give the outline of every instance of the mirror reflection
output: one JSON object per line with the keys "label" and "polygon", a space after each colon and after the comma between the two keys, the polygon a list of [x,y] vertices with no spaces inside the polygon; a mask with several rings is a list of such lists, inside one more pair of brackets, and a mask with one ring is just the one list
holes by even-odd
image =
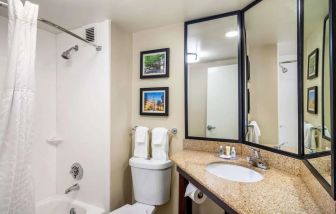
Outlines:
{"label": "mirror reflection", "polygon": [[322,127],[325,127],[322,131],[322,135],[324,139],[330,141],[331,137],[330,135],[331,125],[331,121],[330,100],[330,55],[329,34],[330,36],[329,25],[329,16],[326,16],[325,20],[324,21],[323,45],[322,66],[322,116]]}
{"label": "mirror reflection", "polygon": [[329,151],[330,149],[330,77],[329,52],[329,20],[327,16],[328,14],[328,0],[314,1],[316,0],[305,0],[304,33],[304,85],[303,89],[304,99],[304,140],[305,154],[309,154],[318,152]]}
{"label": "mirror reflection", "polygon": [[331,184],[331,157],[330,155],[322,157],[314,158],[308,160],[309,162],[329,184]]}
{"label": "mirror reflection", "polygon": [[248,109],[247,113],[246,141],[294,153],[298,153],[298,99],[297,92],[298,85],[297,62],[297,0],[273,0],[271,1],[262,1],[245,13],[246,33],[246,73],[247,103]]}
{"label": "mirror reflection", "polygon": [[187,25],[187,47],[188,103],[188,135],[192,137],[200,137],[237,140],[239,136],[238,132],[239,128],[238,115],[238,45],[239,39],[238,32],[237,15],[225,17],[197,23]]}

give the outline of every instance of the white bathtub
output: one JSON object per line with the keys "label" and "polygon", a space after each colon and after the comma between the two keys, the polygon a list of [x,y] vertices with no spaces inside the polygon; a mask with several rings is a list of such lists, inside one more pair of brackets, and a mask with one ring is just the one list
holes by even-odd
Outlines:
{"label": "white bathtub", "polygon": [[105,210],[101,208],[93,206],[89,204],[84,203],[80,201],[74,200],[65,196],[57,195],[56,195],[37,202],[36,207],[36,214],[70,214],[70,209],[74,208],[76,212],[76,214],[104,214]]}

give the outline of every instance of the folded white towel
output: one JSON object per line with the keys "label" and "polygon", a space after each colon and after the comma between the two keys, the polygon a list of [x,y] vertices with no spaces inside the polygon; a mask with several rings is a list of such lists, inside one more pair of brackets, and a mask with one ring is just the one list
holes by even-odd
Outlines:
{"label": "folded white towel", "polygon": [[140,127],[137,127],[135,132],[134,149],[134,157],[145,158],[149,158],[149,137],[148,130],[150,130],[146,127],[138,126]]}
{"label": "folded white towel", "polygon": [[154,128],[152,131],[152,158],[156,160],[168,160],[169,146],[169,139],[168,130],[165,128]]}
{"label": "folded white towel", "polygon": [[[315,127],[312,124],[308,123],[305,122],[304,125],[304,142],[305,148],[312,149],[311,147],[312,147],[312,140],[316,141],[314,139],[314,137],[312,137],[314,133],[312,128]],[[314,142],[313,142],[314,145],[316,143]]]}
{"label": "folded white towel", "polygon": [[324,135],[329,138],[331,138],[331,135],[327,127],[328,126],[324,126]]}
{"label": "folded white towel", "polygon": [[249,125],[251,126],[250,131],[249,129],[248,139],[249,141],[254,143],[259,144],[259,137],[261,136],[261,132],[257,122],[255,121],[251,121]]}

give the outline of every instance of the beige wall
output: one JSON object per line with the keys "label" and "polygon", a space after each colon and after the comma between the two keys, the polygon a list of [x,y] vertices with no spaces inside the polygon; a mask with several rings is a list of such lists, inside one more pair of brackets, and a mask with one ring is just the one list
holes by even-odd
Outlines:
{"label": "beige wall", "polygon": [[277,67],[277,49],[276,44],[272,45],[266,45],[259,47],[251,47],[249,50],[250,66],[251,76],[249,85],[250,93],[250,100],[251,110],[249,116],[249,120],[256,120],[261,130],[260,144],[265,144],[278,145],[278,139],[278,98]]}
{"label": "beige wall", "polygon": [[[315,126],[318,126],[322,124],[322,104],[321,100],[322,96],[322,87],[321,89],[322,83],[322,58],[323,24],[323,20],[320,20],[320,25],[316,27],[316,28],[310,35],[306,36],[304,43],[304,48],[305,46],[304,53],[304,77],[303,75],[304,83],[304,92],[303,90],[304,98],[304,121],[310,123]],[[318,47],[319,51],[318,77],[309,80],[307,79],[308,61],[308,56],[312,51],[316,49]],[[318,86],[318,114],[312,114],[307,112],[307,89],[313,86]]]}
{"label": "beige wall", "polygon": [[[316,127],[322,125],[322,65],[323,61],[322,60],[323,38],[323,20],[320,20],[320,24],[316,28],[310,35],[306,35],[304,47],[305,47],[304,52],[304,92],[303,90],[304,98],[304,122],[310,123]],[[319,58],[318,73],[318,77],[308,80],[307,77],[308,56],[315,48],[319,48]],[[307,89],[313,86],[318,86],[318,114],[312,114],[307,112]],[[326,150],[328,147],[330,150],[330,141],[323,139],[321,133],[318,133],[318,137],[320,144],[319,142],[317,150]],[[330,115],[326,115],[326,119],[329,118],[329,125],[330,123]],[[331,105],[328,101],[324,105]],[[326,120],[328,123],[328,119]]]}
{"label": "beige wall", "polygon": [[[183,23],[142,31],[133,34],[133,46],[132,91],[132,126],[141,125],[151,128],[157,127],[176,128],[178,129],[178,134],[172,138],[170,152],[174,153],[182,150],[182,144],[184,136],[184,52],[184,27]],[[140,65],[140,52],[146,50],[157,49],[160,48],[170,48],[170,78],[150,79],[139,79]],[[169,103],[169,117],[142,116],[139,115],[139,89],[143,87],[169,87],[170,91]],[[178,205],[178,179],[176,169],[173,167],[172,187],[171,198],[169,203],[157,209],[157,214],[172,214],[177,213]]]}
{"label": "beige wall", "polygon": [[111,117],[112,124],[111,137],[111,207],[112,210],[131,202],[132,193],[131,184],[131,176],[130,169],[128,165],[128,161],[131,153],[131,138],[130,134],[131,120],[131,105],[132,101],[131,99],[132,91],[131,93],[132,64],[132,35],[116,25],[112,23],[111,32],[111,46],[112,44],[111,53],[111,100],[112,104]]}

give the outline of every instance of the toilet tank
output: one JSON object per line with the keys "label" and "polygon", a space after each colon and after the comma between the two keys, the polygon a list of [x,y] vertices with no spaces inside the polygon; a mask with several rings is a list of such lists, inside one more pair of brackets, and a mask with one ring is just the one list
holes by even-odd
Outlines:
{"label": "toilet tank", "polygon": [[132,177],[134,196],[136,201],[142,203],[149,205],[162,205],[168,202],[170,198],[171,176],[172,161],[168,160],[167,161],[155,160],[148,160],[141,158],[137,158],[133,157],[128,161],[131,167]]}

